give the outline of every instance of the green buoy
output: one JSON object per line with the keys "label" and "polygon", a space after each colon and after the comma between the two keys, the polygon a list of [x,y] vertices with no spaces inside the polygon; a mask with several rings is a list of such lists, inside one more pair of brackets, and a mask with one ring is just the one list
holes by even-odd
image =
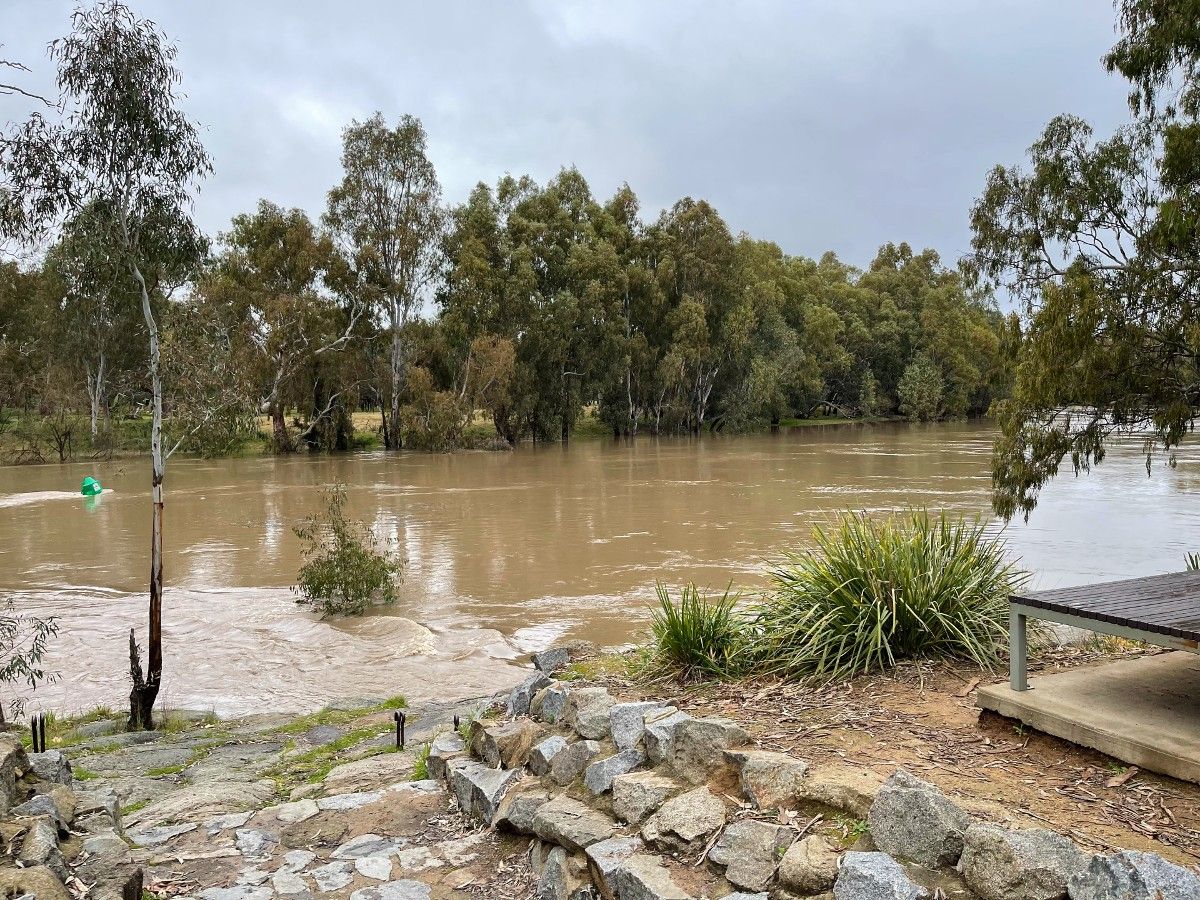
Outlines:
{"label": "green buoy", "polygon": [[103,490],[100,482],[91,476],[88,476],[83,479],[81,486],[81,493],[83,496],[92,497],[99,495]]}

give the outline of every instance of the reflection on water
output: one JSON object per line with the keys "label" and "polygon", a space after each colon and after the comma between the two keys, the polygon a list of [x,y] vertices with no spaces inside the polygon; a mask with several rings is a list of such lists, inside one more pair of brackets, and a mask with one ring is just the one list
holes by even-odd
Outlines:
{"label": "reflection on water", "polygon": [[[328,697],[403,693],[416,697],[480,694],[518,677],[508,660],[567,635],[620,644],[644,630],[654,581],[756,585],[763,562],[782,549],[806,544],[811,526],[846,508],[878,512],[916,504],[987,514],[991,433],[983,424],[807,428],[777,435],[525,448],[513,453],[409,454],[173,461],[167,471],[165,628],[168,702],[238,712],[266,705],[285,709],[308,708]],[[63,628],[52,662],[64,679],[40,693],[39,703],[57,707],[117,702],[126,692],[128,628],[143,628],[149,540],[148,464],[122,459],[107,464],[0,468],[0,592],[11,593],[23,611],[59,615]],[[1137,442],[1130,442],[1088,477],[1062,476],[1048,491],[1030,524],[1010,524],[1009,544],[1043,588],[1179,569],[1199,515],[1189,498],[1200,475],[1200,458],[1185,448],[1176,469],[1159,469],[1147,480]],[[323,623],[291,602],[300,546],[290,528],[321,506],[321,487],[336,480],[349,484],[349,514],[369,522],[406,555],[409,565],[398,606],[360,621]],[[101,498],[83,498],[70,489],[91,473],[107,486]]]}

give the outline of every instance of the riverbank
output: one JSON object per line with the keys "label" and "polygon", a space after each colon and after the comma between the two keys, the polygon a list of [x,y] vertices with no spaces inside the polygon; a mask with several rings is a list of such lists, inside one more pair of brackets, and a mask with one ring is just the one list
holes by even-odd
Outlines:
{"label": "riverbank", "polygon": [[[223,722],[202,713],[173,713],[159,732],[126,734],[108,710],[51,726],[50,744],[64,749],[73,767],[72,789],[89,804],[117,808],[120,827],[104,816],[77,821],[60,845],[67,879],[104,871],[107,880],[141,869],[148,894],[218,900],[342,900],[531,900],[534,896],[581,900],[616,890],[616,900],[722,898],[739,888],[780,899],[821,894],[842,877],[938,887],[952,900],[1101,872],[1129,848],[1176,863],[1181,877],[1199,869],[1200,787],[1115,768],[1109,760],[990,716],[979,720],[970,700],[980,673],[952,665],[924,665],[820,690],[772,682],[685,686],[629,678],[632,654],[608,654],[568,663],[570,653],[551,651],[515,692],[458,703],[410,707],[401,699],[340,702],[307,716],[256,716]],[[1147,651],[1124,645],[1048,651],[1034,665],[1042,670],[1073,667]],[[1008,840],[1046,851],[1030,860],[1003,855]],[[396,716],[405,713],[405,749],[396,748]]]}
{"label": "riverbank", "polygon": [[[110,420],[100,441],[93,443],[84,419],[73,420],[69,425],[47,421],[34,430],[24,426],[10,412],[10,420],[0,431],[0,465],[21,465],[76,461],[88,459],[131,459],[148,456],[150,418],[122,418]],[[272,450],[272,424],[267,416],[259,416],[256,421],[256,433],[245,437],[215,455],[220,458],[280,456],[285,458],[291,454],[275,454]],[[382,449],[382,416],[378,411],[360,411],[351,414],[353,429],[350,453]],[[463,431],[461,444],[451,451],[509,449],[507,444],[498,438],[490,418],[479,412]],[[905,421],[896,417],[851,418],[840,416],[826,416],[805,419],[787,418],[774,428],[785,430],[818,426],[869,425]],[[613,440],[612,428],[597,418],[594,407],[587,407],[571,433],[571,441]],[[768,422],[744,434],[765,433],[774,429]]]}

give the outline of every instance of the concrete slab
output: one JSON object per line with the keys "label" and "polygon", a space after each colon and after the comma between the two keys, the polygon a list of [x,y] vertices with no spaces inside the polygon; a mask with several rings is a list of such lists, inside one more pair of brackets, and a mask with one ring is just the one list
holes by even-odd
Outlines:
{"label": "concrete slab", "polygon": [[1179,651],[1127,660],[1029,678],[1030,691],[1014,692],[1006,683],[979,688],[976,701],[979,707],[1018,720],[1035,729],[1096,750],[1141,768],[1200,784],[1200,655]]}

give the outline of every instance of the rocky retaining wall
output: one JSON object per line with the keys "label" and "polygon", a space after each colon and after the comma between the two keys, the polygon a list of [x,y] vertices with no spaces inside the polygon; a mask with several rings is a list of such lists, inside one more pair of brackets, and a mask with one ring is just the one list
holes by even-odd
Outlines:
{"label": "rocky retaining wall", "polygon": [[[813,896],[843,900],[907,900],[935,896],[1013,900],[1200,900],[1200,876],[1151,853],[1129,852],[1096,857],[1051,830],[1009,830],[977,819],[935,788],[900,769],[884,782],[873,773],[848,766],[815,767],[798,758],[757,749],[737,723],[722,718],[696,718],[663,703],[618,703],[604,688],[560,681],[539,670],[512,692],[502,719],[470,723],[461,733],[443,733],[433,741],[428,762],[429,777],[444,779],[462,809],[484,823],[534,838],[531,854],[538,877],[537,900],[690,900],[688,873],[705,866],[726,900],[782,900]],[[851,833],[863,832],[849,848],[819,833],[819,824],[837,818],[858,823]],[[566,664],[565,654],[538,660],[547,669]]]}
{"label": "rocky retaining wall", "polygon": [[125,862],[128,848],[121,826],[119,801],[114,793],[86,791],[84,783],[74,782],[69,761],[59,750],[27,754],[17,736],[0,732],[0,838],[4,841],[0,858],[0,897],[32,897],[38,900],[70,900],[85,896],[99,900],[142,900],[142,870]]}

